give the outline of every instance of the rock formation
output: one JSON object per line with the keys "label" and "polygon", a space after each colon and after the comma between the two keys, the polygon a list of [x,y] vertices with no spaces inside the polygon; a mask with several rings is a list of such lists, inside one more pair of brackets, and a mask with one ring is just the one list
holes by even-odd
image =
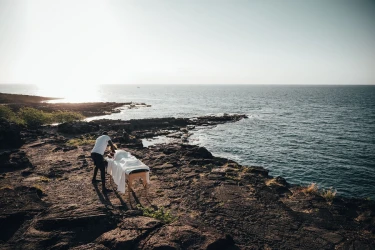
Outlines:
{"label": "rock formation", "polygon": [[[64,124],[58,127],[46,126],[33,131],[22,131],[24,145],[10,149],[2,150],[0,156],[1,173],[0,178],[0,241],[0,249],[215,249],[373,249],[375,242],[375,205],[373,201],[336,197],[329,201],[317,193],[306,193],[302,187],[289,185],[282,177],[271,178],[266,169],[256,166],[242,166],[233,161],[212,155],[207,149],[180,142],[143,147],[140,139],[160,135],[164,135],[178,131],[185,133],[205,124],[216,125],[225,122],[237,121],[245,116],[226,116],[220,117],[199,117],[195,119],[177,119],[173,118],[119,121],[100,120],[89,123],[78,123]],[[151,168],[151,184],[147,195],[141,184],[135,183],[135,190],[130,195],[118,193],[115,185],[107,174],[107,185],[113,192],[102,194],[100,184],[92,184],[93,164],[90,157],[91,145],[67,146],[67,139],[96,134],[105,129],[120,148],[129,151]],[[124,129],[129,137],[127,141],[122,140]]]}

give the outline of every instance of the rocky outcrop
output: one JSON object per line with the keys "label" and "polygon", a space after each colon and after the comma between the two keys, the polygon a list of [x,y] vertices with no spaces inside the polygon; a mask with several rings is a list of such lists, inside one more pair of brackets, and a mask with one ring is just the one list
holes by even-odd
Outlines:
{"label": "rocky outcrop", "polygon": [[33,218],[47,207],[47,204],[41,200],[43,193],[40,189],[33,187],[19,186],[15,187],[11,184],[3,184],[0,189],[0,212],[1,210],[0,221],[1,225],[7,225],[0,228],[0,242],[10,242],[17,238],[18,235],[22,235],[25,229],[30,223]]}
{"label": "rocky outcrop", "polygon": [[5,151],[1,151],[0,154],[0,173],[2,173],[16,171],[32,167],[32,165],[30,162],[27,157],[25,157],[26,153],[24,151],[16,150],[9,150]]}
{"label": "rocky outcrop", "polygon": [[225,114],[222,116],[206,116],[198,117],[190,119],[189,125],[196,125],[200,126],[215,125],[220,124],[228,122],[235,122],[245,118],[248,118],[247,115],[237,114],[228,115],[230,114]]}
{"label": "rocky outcrop", "polygon": [[229,122],[235,122],[248,117],[246,115],[234,114],[233,115],[217,116],[207,116],[192,118],[161,118],[139,119],[134,119],[126,121],[118,120],[112,120],[104,119],[92,121],[97,124],[98,124],[102,127],[108,128],[116,131],[124,128],[128,132],[138,131],[147,132],[151,132],[147,130],[153,130],[152,133],[153,134],[157,132],[157,130],[163,129],[180,130],[180,128],[185,128],[186,130],[195,128],[195,126],[212,125],[212,126]]}
{"label": "rocky outcrop", "polygon": [[184,249],[199,249],[216,250],[235,249],[233,239],[229,236],[226,237],[214,231],[203,231],[199,229],[193,227],[189,225],[179,224],[174,224],[163,227],[154,234],[148,238],[144,245],[142,245],[142,249],[152,250],[155,249],[169,249],[173,250]]}
{"label": "rocky outcrop", "polygon": [[[242,166],[234,161],[213,156],[206,148],[180,143],[162,144],[145,148],[135,144],[144,135],[160,135],[167,128],[185,129],[189,121],[184,119],[176,121],[173,117],[166,125],[166,120],[137,121],[138,128],[129,128],[130,136],[127,141],[122,140],[123,129],[119,121],[114,128],[109,121],[94,122],[96,128],[109,131],[113,141],[118,141],[121,148],[130,152],[150,167],[151,184],[147,193],[139,182],[133,182],[134,190],[128,194],[119,194],[110,176],[106,175],[106,184],[113,192],[101,193],[101,183],[92,183],[93,165],[90,156],[91,145],[71,147],[65,144],[68,139],[63,136],[73,136],[68,128],[62,135],[55,127],[44,127],[36,131],[29,132],[29,140],[19,149],[2,151],[0,163],[8,169],[0,174],[0,223],[8,226],[0,228],[0,249],[199,249],[352,249],[372,249],[375,244],[375,205],[374,201],[336,197],[330,200],[317,193],[305,193],[302,187],[289,185],[283,177],[272,178],[266,169],[258,166]],[[76,131],[85,131],[83,122]],[[211,121],[203,118],[201,124],[207,124]],[[128,121],[123,124],[133,125]],[[196,122],[194,126],[201,126]]]}
{"label": "rocky outcrop", "polygon": [[99,125],[93,122],[77,121],[73,122],[71,122],[59,124],[58,127],[58,132],[69,134],[80,134],[96,132],[99,130]]}
{"label": "rocky outcrop", "polygon": [[23,143],[23,141],[21,137],[21,127],[14,123],[12,123],[4,119],[0,118],[0,149],[19,148]]}
{"label": "rocky outcrop", "polygon": [[211,153],[205,148],[203,147],[198,147],[189,145],[185,145],[183,146],[186,151],[185,156],[192,157],[192,158],[196,158],[201,159],[199,158],[208,159],[212,159],[213,157]]}

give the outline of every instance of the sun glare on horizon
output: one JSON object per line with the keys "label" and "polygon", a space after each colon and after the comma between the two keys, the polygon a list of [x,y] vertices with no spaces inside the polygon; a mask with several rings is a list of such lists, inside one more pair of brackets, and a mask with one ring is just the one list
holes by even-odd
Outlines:
{"label": "sun glare on horizon", "polygon": [[174,1],[162,0],[158,1],[80,0],[53,1],[43,0],[24,1],[16,0],[0,0],[0,83],[16,83],[61,86],[69,86],[100,84],[375,84],[374,67],[375,63],[373,45],[375,41],[375,33],[373,27],[375,5],[368,1],[357,3],[316,0],[312,1],[241,1]]}
{"label": "sun glare on horizon", "polygon": [[51,97],[60,99],[50,100],[49,102],[54,103],[76,103],[91,102],[95,102],[102,101],[100,98],[100,92],[99,85],[91,84],[93,85],[60,85],[58,86],[42,84],[40,85],[36,85],[37,88],[36,93],[37,96]]}

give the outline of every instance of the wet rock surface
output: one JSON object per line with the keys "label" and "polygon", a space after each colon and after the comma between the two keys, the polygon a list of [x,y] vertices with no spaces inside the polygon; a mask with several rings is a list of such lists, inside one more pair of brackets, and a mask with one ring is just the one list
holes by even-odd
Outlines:
{"label": "wet rock surface", "polygon": [[[55,127],[46,126],[35,131],[23,131],[27,138],[20,148],[2,150],[0,156],[1,169],[0,178],[0,222],[5,225],[0,232],[0,249],[221,249],[375,249],[375,205],[373,201],[337,197],[332,200],[327,200],[318,194],[306,193],[298,186],[291,186],[281,177],[272,178],[266,169],[256,166],[242,166],[233,161],[214,156],[204,148],[180,142],[143,147],[140,139],[180,131],[184,133],[204,124],[217,125],[224,122],[233,122],[245,117],[227,115],[223,117],[208,117],[192,119],[177,119],[173,118],[121,121],[95,120],[97,131],[67,130],[62,133]],[[90,157],[92,145],[66,146],[67,140],[86,134],[94,134],[106,129],[119,148],[129,151],[150,167],[151,184],[147,193],[139,182],[134,182],[134,193],[120,194],[110,176],[106,175],[106,184],[113,192],[102,193],[100,182],[92,184],[93,163]],[[171,219],[166,221],[166,212],[161,217],[148,213],[147,209],[168,211]],[[129,137],[124,138],[124,130]]]}

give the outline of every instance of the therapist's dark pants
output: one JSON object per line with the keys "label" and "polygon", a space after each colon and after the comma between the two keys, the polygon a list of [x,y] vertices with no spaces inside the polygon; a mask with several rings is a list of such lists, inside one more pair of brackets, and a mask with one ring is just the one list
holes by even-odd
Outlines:
{"label": "therapist's dark pants", "polygon": [[103,155],[96,153],[91,153],[91,158],[93,159],[95,166],[93,180],[95,180],[97,175],[98,169],[100,169],[102,185],[103,189],[105,188],[105,162],[103,156]]}

